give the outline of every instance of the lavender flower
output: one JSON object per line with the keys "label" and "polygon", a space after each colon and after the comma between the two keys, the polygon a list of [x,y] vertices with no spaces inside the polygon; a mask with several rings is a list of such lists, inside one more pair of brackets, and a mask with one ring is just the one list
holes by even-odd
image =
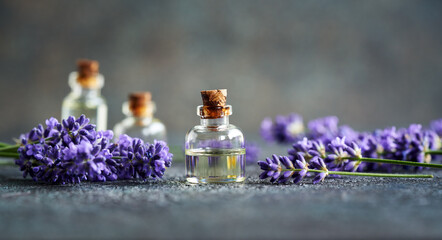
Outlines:
{"label": "lavender flower", "polygon": [[266,118],[262,121],[261,126],[261,135],[263,139],[269,142],[273,142],[275,141],[279,143],[290,143],[302,136],[304,132],[304,126],[302,118],[299,114],[292,113],[286,116],[280,115],[276,116],[274,123],[271,118]]}
{"label": "lavender flower", "polygon": [[360,137],[360,133],[351,128],[351,127],[347,125],[346,125],[339,126],[338,131],[338,132],[337,136],[343,138],[341,137],[345,137],[349,144],[350,143],[356,141],[358,141]]}
{"label": "lavender flower", "polygon": [[158,178],[162,178],[167,167],[170,167],[172,162],[172,156],[165,142],[161,141],[155,141],[154,144],[145,144],[141,139],[135,138],[131,138],[126,135],[121,135],[115,149],[112,154],[118,158],[115,165],[118,171],[118,177],[121,179],[125,179],[140,178],[144,180],[151,178],[155,179]]}
{"label": "lavender flower", "polygon": [[261,179],[265,179],[269,177],[271,178],[270,182],[273,182],[278,178],[280,174],[282,169],[281,164],[277,156],[273,154],[272,158],[266,158],[266,161],[258,161],[258,164],[264,172],[259,175],[260,180]]}
{"label": "lavender flower", "polygon": [[336,139],[332,140],[328,147],[332,154],[329,154],[324,160],[331,165],[332,168],[341,168],[345,166],[348,162],[348,157],[350,157],[350,154],[345,150],[349,147],[345,144],[345,137],[341,138],[337,137]]}
{"label": "lavender flower", "polygon": [[299,183],[307,174],[309,170],[309,166],[311,166],[318,170],[327,171],[317,174],[313,182],[314,184],[318,183],[324,179],[328,175],[328,171],[326,166],[322,159],[316,156],[312,159],[312,163],[309,165],[305,160],[302,154],[297,154],[295,161],[290,160],[287,156],[279,156],[274,155],[270,158],[266,158],[266,161],[259,161],[258,164],[263,171],[260,175],[260,179],[265,179],[270,177],[270,182],[285,183],[292,177],[294,183]]}
{"label": "lavender flower", "polygon": [[[22,171],[24,177],[29,175],[33,180],[54,183],[79,183],[82,181],[111,181],[116,180],[119,176],[128,175],[122,173],[123,166],[127,165],[128,156],[131,154],[137,157],[140,152],[136,148],[134,152],[130,152],[130,146],[134,140],[128,137],[124,138],[120,138],[120,142],[117,144],[110,143],[113,136],[112,131],[95,131],[95,126],[90,124],[88,119],[83,115],[78,118],[70,117],[64,120],[60,123],[54,118],[46,119],[46,127],[40,125],[33,129],[28,133],[21,136],[21,145],[18,149],[19,157],[16,161]],[[143,156],[143,160],[147,159],[153,172],[143,176],[140,167],[144,169],[147,168],[142,164],[135,164],[138,176],[141,176],[143,179],[161,177],[164,173],[165,168],[171,165],[172,156],[164,142],[156,142],[155,144],[143,146],[147,149]]]}
{"label": "lavender flower", "polygon": [[430,123],[430,129],[436,133],[437,133],[439,137],[442,137],[442,118],[440,119],[435,120]]}
{"label": "lavender flower", "polygon": [[246,153],[246,163],[255,163],[258,159],[261,151],[259,147],[256,143],[251,142],[247,142],[245,143]]}
{"label": "lavender flower", "polygon": [[359,161],[350,161],[349,158],[353,158],[358,159],[362,158],[362,150],[360,146],[354,142],[349,146],[345,143],[347,139],[336,137],[328,146],[328,154],[323,143],[319,140],[309,140],[305,137],[303,140],[293,144],[293,148],[288,150],[288,155],[289,153],[291,161],[296,161],[297,159],[301,159],[309,163],[316,157],[324,159],[328,168],[334,171],[350,170],[354,171],[358,170],[359,166],[364,166],[364,164]]}
{"label": "lavender flower", "polygon": [[273,123],[271,118],[270,117],[266,117],[261,123],[260,132],[261,136],[264,140],[268,142],[272,142],[274,141],[273,128]]}
{"label": "lavender flower", "polygon": [[297,169],[303,169],[300,171],[295,173],[293,177],[294,178],[293,182],[296,183],[297,183],[301,182],[303,178],[307,175],[308,171],[308,167],[309,165],[305,160],[303,156],[304,155],[298,154],[297,157],[298,157],[295,161],[294,167]]}
{"label": "lavender flower", "polygon": [[311,162],[311,166],[315,169],[320,170],[326,171],[325,172],[321,172],[316,174],[315,178],[313,180],[313,184],[316,184],[322,182],[329,173],[326,165],[322,159],[318,157],[314,157]]}
{"label": "lavender flower", "polygon": [[336,116],[325,116],[327,117],[320,118],[313,120],[311,120],[308,124],[309,134],[309,138],[312,139],[320,140],[325,143],[328,143],[338,135],[339,130],[338,126],[339,120]]}
{"label": "lavender flower", "polygon": [[96,132],[93,125],[88,124],[89,120],[82,115],[78,120],[71,116],[60,124],[54,117],[46,121],[46,129],[41,125],[33,129],[27,134],[21,135],[21,140],[22,146],[18,148],[19,158],[15,161],[22,171],[25,178],[28,174],[36,181],[43,181],[57,183],[78,183],[83,180],[96,181],[116,180],[115,170],[108,168],[107,162],[112,156],[108,148],[109,144],[109,138],[112,138],[112,132]]}
{"label": "lavender flower", "polygon": [[298,141],[292,145],[292,148],[288,150],[288,154],[289,154],[291,159],[294,160],[295,160],[298,153],[301,154],[302,154],[303,158],[306,158],[308,162],[313,157],[309,152],[313,145],[312,144],[305,136],[302,140]]}

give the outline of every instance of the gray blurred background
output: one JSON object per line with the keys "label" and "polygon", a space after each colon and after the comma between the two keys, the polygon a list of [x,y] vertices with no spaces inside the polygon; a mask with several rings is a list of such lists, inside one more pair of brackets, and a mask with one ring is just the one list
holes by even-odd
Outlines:
{"label": "gray blurred background", "polygon": [[413,122],[428,124],[430,120],[442,117],[441,101],[442,75],[442,1],[190,1],[104,1],[0,1],[0,141],[8,141],[52,116],[60,117],[61,102],[70,90],[67,81],[68,74],[75,69],[75,61],[80,58],[98,59],[106,82],[102,92],[108,102],[110,127],[122,119],[121,106],[130,91],[148,90],[152,92],[158,109],[156,116],[166,122],[172,141],[182,141],[187,130],[199,122],[195,107],[201,103],[199,91],[204,89],[227,88],[229,92],[228,102],[234,107],[231,121],[251,136],[256,136],[263,117],[298,112],[307,120],[327,115],[337,115],[343,124],[348,124],[359,130],[365,130],[392,125],[404,126]]}

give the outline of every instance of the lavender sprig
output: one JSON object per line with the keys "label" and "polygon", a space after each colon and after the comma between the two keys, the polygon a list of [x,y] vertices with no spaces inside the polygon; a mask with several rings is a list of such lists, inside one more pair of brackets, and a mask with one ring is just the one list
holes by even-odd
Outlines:
{"label": "lavender sprig", "polygon": [[155,179],[158,178],[162,178],[167,167],[170,167],[172,163],[172,156],[165,142],[161,141],[155,141],[154,144],[145,144],[141,139],[133,138],[123,134],[120,137],[116,144],[117,146],[112,153],[115,159],[115,163],[112,164],[116,167],[119,179],[125,179],[140,178],[144,180],[151,178]]}
{"label": "lavender sprig", "polygon": [[258,164],[263,172],[259,175],[260,179],[270,178],[270,182],[275,183],[286,183],[291,177],[294,183],[298,183],[303,179],[307,172],[311,172],[316,174],[313,180],[313,185],[322,182],[328,175],[344,175],[357,176],[380,177],[416,178],[432,178],[433,175],[403,174],[370,173],[347,172],[343,171],[330,171],[322,158],[316,156],[312,158],[309,164],[303,160],[303,155],[299,154],[295,160],[296,164],[286,156],[278,156],[274,155],[270,158],[266,158],[266,161],[259,161]]}
{"label": "lavender sprig", "polygon": [[[21,135],[21,143],[16,146],[7,146],[0,149],[0,156],[17,158],[15,163],[19,165],[24,177],[29,176],[36,181],[65,184],[70,183],[78,183],[82,181],[113,181],[118,179],[139,178],[146,180],[152,178],[161,178],[164,174],[166,168],[171,166],[172,156],[165,142],[158,141],[153,144],[145,144],[139,139],[133,139],[127,136],[121,138],[117,144],[110,143],[113,137],[112,131],[95,131],[95,126],[90,124],[88,119],[83,115],[78,118],[70,117],[59,123],[55,118],[47,119],[45,128],[41,125],[33,129],[29,133]],[[18,153],[10,152],[16,148]]]}
{"label": "lavender sprig", "polygon": [[[321,141],[309,140],[306,138],[293,144],[293,148],[288,150],[291,159],[293,160],[300,156],[304,157],[309,162],[316,157],[323,158],[328,168],[334,171],[357,171],[364,162],[390,164],[412,166],[421,167],[442,168],[442,164],[433,164],[425,162],[423,157],[420,161],[411,161],[391,159],[385,159],[369,157],[363,157],[363,148],[355,142],[352,142],[350,146],[346,144],[345,137],[341,138],[337,137],[328,146],[328,151],[326,152]],[[403,155],[405,160],[410,154],[427,156],[431,153],[423,150],[428,148],[421,145],[416,141],[412,141],[412,142]],[[368,147],[368,149],[373,149],[373,147]],[[422,144],[427,143],[424,140]]]}

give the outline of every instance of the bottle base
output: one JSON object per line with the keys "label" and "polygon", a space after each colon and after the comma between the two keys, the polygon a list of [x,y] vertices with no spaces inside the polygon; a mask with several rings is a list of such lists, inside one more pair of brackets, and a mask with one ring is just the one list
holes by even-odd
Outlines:
{"label": "bottle base", "polygon": [[239,183],[244,181],[245,179],[245,177],[226,178],[215,177],[211,178],[203,178],[191,177],[187,177],[186,179],[188,183],[197,184],[219,183]]}

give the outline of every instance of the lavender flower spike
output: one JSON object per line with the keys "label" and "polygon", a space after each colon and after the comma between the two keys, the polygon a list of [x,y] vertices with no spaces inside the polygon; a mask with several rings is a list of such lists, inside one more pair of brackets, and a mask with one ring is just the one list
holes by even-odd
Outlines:
{"label": "lavender flower spike", "polygon": [[265,171],[259,175],[260,179],[265,179],[269,177],[271,177],[271,182],[275,182],[276,180],[279,176],[282,170],[281,163],[276,155],[272,155],[272,158],[266,158],[266,161],[258,161],[258,164],[262,170],[264,170]]}
{"label": "lavender flower spike", "polygon": [[313,180],[313,184],[316,184],[323,181],[328,174],[328,170],[324,162],[321,158],[317,157],[314,157],[311,162],[311,165],[314,169],[326,171],[324,172],[317,173],[317,174]]}
{"label": "lavender flower spike", "polygon": [[252,142],[245,141],[246,155],[246,163],[254,163],[258,160],[260,153],[261,150],[258,145]]}
{"label": "lavender flower spike", "polygon": [[328,146],[331,152],[332,150],[333,154],[329,154],[325,159],[326,162],[331,164],[334,166],[339,167],[337,168],[344,166],[348,161],[347,157],[349,157],[349,155],[346,150],[348,146],[345,143],[345,137],[341,138],[338,137],[332,141],[331,142]]}
{"label": "lavender flower spike", "polygon": [[144,180],[151,178],[155,179],[158,178],[162,178],[167,167],[171,166],[173,156],[170,152],[165,142],[161,141],[155,141],[154,144],[145,144],[141,139],[135,138],[131,138],[125,134],[121,135],[117,144],[118,147],[113,151],[113,155],[119,157],[118,161],[116,161],[116,166],[118,170],[119,179],[125,179],[140,178]]}
{"label": "lavender flower spike", "polygon": [[112,181],[118,178],[134,178],[139,177],[145,180],[149,178],[161,178],[166,168],[171,166],[172,156],[165,142],[158,141],[153,144],[144,144],[140,139],[133,139],[127,136],[122,136],[117,144],[110,143],[113,136],[112,131],[95,131],[95,126],[90,124],[88,119],[83,115],[79,118],[71,117],[64,119],[61,124],[54,118],[46,120],[46,127],[40,125],[21,137],[21,144],[18,148],[18,158],[15,162],[23,173],[23,177],[31,176],[34,181],[42,181],[52,183],[79,183],[83,181]]}
{"label": "lavender flower spike", "polygon": [[309,134],[309,138],[314,139],[319,139],[326,143],[329,143],[332,139],[338,135],[339,128],[338,127],[339,119],[335,116],[326,116],[326,117],[315,119],[316,120],[311,120],[308,124],[308,128],[310,132]]}
{"label": "lavender flower spike", "polygon": [[439,137],[442,137],[442,118],[440,119],[435,120],[430,123],[430,129],[437,133]]}
{"label": "lavender flower spike", "polygon": [[309,164],[306,162],[303,156],[304,155],[298,154],[298,157],[294,164],[296,169],[302,169],[301,171],[297,172],[293,175],[294,180],[293,181],[294,183],[298,183],[302,181],[303,178],[307,175],[308,169]]}
{"label": "lavender flower spike", "polygon": [[276,116],[273,123],[271,118],[266,118],[262,121],[261,125],[261,129],[260,131],[262,136],[265,141],[271,142],[275,141],[279,143],[290,143],[297,139],[304,134],[304,126],[302,118],[299,114],[292,113],[286,116],[282,115]]}

